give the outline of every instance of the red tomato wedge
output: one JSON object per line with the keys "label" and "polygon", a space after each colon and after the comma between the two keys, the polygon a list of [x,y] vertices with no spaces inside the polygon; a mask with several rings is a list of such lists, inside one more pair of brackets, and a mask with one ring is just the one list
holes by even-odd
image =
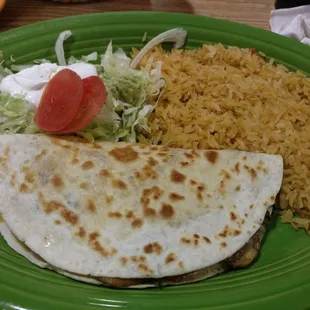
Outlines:
{"label": "red tomato wedge", "polygon": [[101,110],[105,102],[106,96],[106,89],[104,84],[100,78],[96,76],[91,76],[82,80],[83,84],[83,88],[84,92],[80,107],[76,117],[73,121],[64,128],[58,131],[58,133],[70,133],[79,131],[88,126]]}
{"label": "red tomato wedge", "polygon": [[47,85],[42,95],[38,109],[34,119],[35,123],[43,130],[51,132],[57,132],[65,127],[74,120],[79,110],[83,95],[84,92],[82,79],[74,71],[67,69],[63,69],[54,75]]}

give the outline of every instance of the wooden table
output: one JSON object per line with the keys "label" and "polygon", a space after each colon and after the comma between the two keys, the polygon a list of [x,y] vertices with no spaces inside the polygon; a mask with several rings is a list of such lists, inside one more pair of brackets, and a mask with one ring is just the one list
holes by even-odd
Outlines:
{"label": "wooden table", "polygon": [[151,10],[157,11],[180,12],[204,15],[228,19],[239,22],[253,25],[262,28],[269,29],[269,17],[270,11],[274,6],[274,0],[104,0],[91,3],[77,4],[58,4],[54,3],[50,0],[7,0],[6,6],[0,14],[0,32],[13,28],[44,20],[60,17],[82,14],[111,11]]}

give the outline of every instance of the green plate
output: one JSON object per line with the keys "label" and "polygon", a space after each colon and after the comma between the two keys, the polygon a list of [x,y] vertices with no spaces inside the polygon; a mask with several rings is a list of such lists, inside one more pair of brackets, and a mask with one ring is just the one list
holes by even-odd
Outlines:
{"label": "green plate", "polygon": [[[79,283],[52,272],[43,270],[31,264],[11,250],[0,236],[0,309],[27,309],[46,310],[123,308],[140,310],[179,309],[236,309],[240,310],[283,309],[305,310],[310,308],[310,238],[302,231],[296,232],[287,225],[277,223],[268,235],[264,244],[259,258],[254,265],[247,269],[228,273],[196,284],[160,289],[136,290],[116,290]],[[38,58],[47,58],[55,60],[53,47],[59,32],[68,29],[73,31],[75,37],[66,42],[66,53],[77,56],[95,51],[103,52],[111,38],[116,46],[122,47],[129,52],[132,47],[142,47],[141,38],[146,30],[149,38],[163,31],[180,25],[188,31],[187,48],[197,47],[206,42],[220,42],[224,44],[255,48],[285,64],[292,70],[301,69],[310,75],[310,48],[292,40],[255,28],[226,21],[190,15],[146,12],[133,12],[129,13],[110,13],[79,16],[39,23],[0,34],[0,48],[8,58],[12,54],[19,64],[24,64]]]}

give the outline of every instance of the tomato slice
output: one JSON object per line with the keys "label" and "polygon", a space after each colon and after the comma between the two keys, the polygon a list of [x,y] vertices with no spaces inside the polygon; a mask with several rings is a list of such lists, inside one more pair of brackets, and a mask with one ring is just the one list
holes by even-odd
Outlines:
{"label": "tomato slice", "polygon": [[74,71],[67,69],[63,69],[54,75],[47,85],[44,91],[36,114],[34,120],[38,127],[46,131],[52,132],[56,132],[66,127],[76,116],[79,110],[83,95],[83,83],[81,78]]}
{"label": "tomato slice", "polygon": [[82,80],[83,84],[84,94],[81,103],[79,111],[75,119],[68,125],[64,128],[58,131],[58,133],[70,133],[79,131],[88,126],[101,110],[105,102],[106,96],[106,89],[104,84],[100,78],[96,76],[91,76]]}

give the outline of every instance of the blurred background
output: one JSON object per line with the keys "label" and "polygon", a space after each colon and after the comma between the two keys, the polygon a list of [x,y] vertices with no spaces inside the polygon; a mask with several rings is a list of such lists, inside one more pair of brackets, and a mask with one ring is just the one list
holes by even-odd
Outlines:
{"label": "blurred background", "polygon": [[152,11],[178,12],[196,14],[228,19],[248,24],[267,29],[269,29],[269,19],[270,11],[274,6],[274,0],[108,0],[94,1],[87,3],[64,4],[60,3],[56,3],[51,0],[6,0],[7,2],[3,10],[0,14],[0,31],[3,31],[35,22],[46,20],[54,18],[82,14],[95,13],[113,11],[139,11],[143,10]]}

